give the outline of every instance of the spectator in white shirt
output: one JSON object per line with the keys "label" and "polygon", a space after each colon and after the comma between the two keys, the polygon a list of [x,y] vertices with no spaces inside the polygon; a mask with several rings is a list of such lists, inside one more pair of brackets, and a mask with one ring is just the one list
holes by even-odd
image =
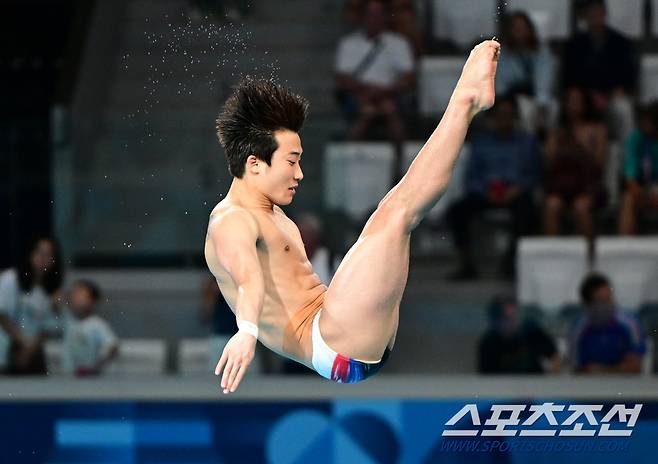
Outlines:
{"label": "spectator in white shirt", "polygon": [[119,346],[117,337],[107,322],[94,313],[100,299],[100,290],[93,282],[85,280],[79,280],[72,285],[69,298],[70,315],[65,331],[63,357],[63,367],[66,372],[81,376],[96,375],[101,374],[103,370],[118,354]]}
{"label": "spectator in white shirt", "polygon": [[405,137],[404,113],[405,98],[414,85],[414,55],[408,40],[399,34],[386,30],[388,25],[388,8],[382,1],[370,0],[365,7],[363,23],[363,29],[348,35],[341,40],[336,55],[335,68],[337,75],[337,98],[341,108],[353,122],[347,134],[349,139],[356,140],[365,138],[368,130],[373,122],[379,117],[387,123],[387,133],[399,148]]}
{"label": "spectator in white shirt", "polygon": [[28,375],[46,374],[46,365],[43,344],[46,336],[57,331],[58,307],[61,300],[61,285],[63,274],[57,243],[51,238],[40,238],[32,243],[23,255],[17,268],[10,268],[0,274],[0,371],[13,375],[30,374]]}

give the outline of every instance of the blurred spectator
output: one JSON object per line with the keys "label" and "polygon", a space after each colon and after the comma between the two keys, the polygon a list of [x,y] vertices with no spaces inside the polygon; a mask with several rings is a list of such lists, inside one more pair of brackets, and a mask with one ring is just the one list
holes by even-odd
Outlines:
{"label": "blurred spectator", "polygon": [[423,52],[423,39],[422,28],[419,23],[419,19],[416,10],[416,6],[413,0],[390,0],[391,10],[391,30],[406,38],[413,47],[414,55],[417,59]]}
{"label": "blurred spectator", "polygon": [[95,314],[101,295],[98,286],[91,281],[79,280],[73,284],[69,296],[69,304],[70,314],[67,321],[64,337],[62,360],[64,371],[79,376],[99,375],[118,354],[119,346],[117,337],[107,322]]}
{"label": "blurred spectator", "polygon": [[583,317],[576,323],[572,336],[571,355],[576,371],[588,373],[640,373],[642,358],[646,351],[645,340],[638,323],[632,315],[621,311],[613,300],[613,292],[609,281],[605,276],[598,274],[591,274],[583,280],[580,289],[581,298],[585,311]]}
{"label": "blurred spectator", "polygon": [[214,277],[210,277],[203,283],[203,296],[201,310],[201,318],[203,323],[211,324],[213,336],[223,337],[227,335],[232,336],[238,331],[234,313],[233,312],[224,298]]}
{"label": "blurred spectator", "polygon": [[530,233],[533,228],[535,211],[532,191],[537,187],[539,176],[540,157],[537,143],[534,137],[516,127],[518,115],[515,98],[503,98],[497,101],[492,114],[493,130],[485,130],[471,140],[471,152],[466,171],[465,188],[465,196],[450,206],[447,214],[453,233],[453,238],[458,249],[460,257],[460,267],[451,278],[458,279],[468,279],[477,278],[477,274],[471,248],[470,226],[473,218],[488,209],[507,209],[512,215],[511,225],[512,239],[504,260],[503,269],[507,275],[513,274],[517,238]]}
{"label": "blurred spectator", "polygon": [[366,0],[347,0],[344,4],[342,12],[342,18],[347,30],[352,31],[359,28],[361,25],[365,1]]}
{"label": "blurred spectator", "polygon": [[553,56],[547,46],[539,41],[535,26],[528,15],[524,12],[517,11],[507,16],[504,22],[501,42],[504,51],[501,55],[498,65],[496,77],[496,92],[500,95],[520,96],[528,97],[532,107],[531,111],[528,115],[533,121],[530,125],[533,129],[546,127],[548,110],[552,99],[555,77],[555,69]]}
{"label": "blurred spectator", "polygon": [[323,242],[328,250],[328,261],[330,264],[330,273],[332,276],[349,249],[353,241],[352,235],[355,233],[355,229],[362,230],[363,226],[359,223],[355,223],[345,211],[336,209],[329,209],[322,212],[323,224]]}
{"label": "blurred spectator", "polygon": [[414,61],[412,49],[407,39],[396,33],[387,31],[389,15],[388,7],[382,1],[370,0],[365,4],[363,29],[350,34],[341,40],[336,55],[335,68],[337,75],[337,99],[340,106],[352,124],[346,137],[351,140],[365,139],[368,130],[376,120],[381,119],[386,122],[387,134],[397,146],[396,178],[398,173],[401,160],[401,145],[405,138],[404,114],[409,104],[409,93],[414,85]]}
{"label": "blurred spectator", "polygon": [[332,278],[332,266],[329,259],[330,254],[328,250],[324,245],[320,220],[314,215],[309,213],[305,213],[296,218],[295,222],[298,226],[305,249],[306,255],[312,266],[314,271],[318,276],[323,284],[328,286]]}
{"label": "blurred spectator", "polygon": [[578,86],[589,90],[596,110],[606,115],[612,136],[618,140],[625,140],[633,129],[634,117],[631,96],[636,92],[638,71],[631,42],[617,31],[606,25],[606,6],[604,0],[585,0],[581,9],[586,30],[577,34],[570,39],[565,47],[562,66],[564,88]]}
{"label": "blurred spectator", "polygon": [[604,124],[596,119],[589,100],[583,90],[572,86],[565,92],[561,107],[561,113],[557,127],[550,131],[547,140],[545,154],[545,185],[544,226],[546,235],[560,235],[561,216],[566,206],[574,210],[578,232],[589,238],[593,236],[592,208],[602,196],[602,177],[608,149],[607,131]]}
{"label": "blurred spectator", "polygon": [[625,188],[622,199],[620,211],[619,230],[620,234],[628,235],[636,233],[637,216],[639,212],[649,210],[658,211],[658,102],[640,108],[638,119],[638,128],[626,141],[623,173]]}
{"label": "blurred spectator", "polygon": [[62,300],[61,284],[63,277],[63,270],[57,243],[52,238],[40,238],[32,243],[22,257],[17,268],[8,269],[0,275],[0,369],[12,375],[29,374],[46,374],[46,364],[43,345],[46,337],[57,330],[57,313]]}
{"label": "blurred spectator", "polygon": [[478,351],[478,372],[488,374],[520,373],[527,374],[536,374],[548,372],[558,373],[560,369],[560,358],[555,344],[550,335],[534,322],[520,320],[517,302],[512,298],[498,296],[491,301],[488,311],[490,327],[480,339]]}
{"label": "blurred spectator", "polygon": [[203,324],[211,326],[211,334],[208,340],[208,347],[209,363],[213,370],[215,364],[219,359],[222,353],[227,340],[236,333],[238,329],[235,316],[220,290],[217,282],[213,276],[209,276],[204,282],[202,288],[203,294],[201,308],[201,320]]}

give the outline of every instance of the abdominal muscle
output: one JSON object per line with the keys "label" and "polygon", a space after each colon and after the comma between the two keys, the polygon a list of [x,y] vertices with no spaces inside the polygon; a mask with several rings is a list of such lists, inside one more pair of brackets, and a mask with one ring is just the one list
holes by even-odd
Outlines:
{"label": "abdominal muscle", "polygon": [[[285,305],[280,302],[279,292],[266,292],[262,311],[258,322],[259,332],[259,341],[268,348],[278,354],[302,363],[310,367],[312,352],[310,333],[311,321],[300,320],[300,316],[312,303],[317,302],[313,309],[314,315],[320,308],[316,306],[319,299],[326,291],[326,287],[321,283],[313,288],[300,290],[296,298],[286,298],[286,301],[299,301],[299,304],[291,304]],[[227,285],[218,282],[221,291],[231,309],[235,314],[235,296],[237,292],[232,284]],[[276,295],[279,301],[275,300],[272,295]]]}
{"label": "abdominal muscle", "polygon": [[[259,332],[259,341],[269,349],[281,355],[310,366],[312,351],[310,340],[310,324],[304,324],[304,327],[290,327],[296,325],[301,311],[313,303],[317,306],[318,298],[326,292],[327,288],[313,271],[310,265],[302,265],[298,262],[288,262],[286,266],[278,266],[264,256],[260,256],[262,265],[266,263],[270,265],[264,274],[265,293],[262,311],[258,322]],[[238,290],[231,277],[214,258],[213,253],[206,253],[208,264],[228,305],[235,315]],[[277,272],[274,268],[282,268]]]}

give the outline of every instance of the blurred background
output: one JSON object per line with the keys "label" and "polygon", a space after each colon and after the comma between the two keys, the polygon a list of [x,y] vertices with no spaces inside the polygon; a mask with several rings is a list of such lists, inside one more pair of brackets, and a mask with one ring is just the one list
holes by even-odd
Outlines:
{"label": "blurred background", "polygon": [[[135,436],[161,436],[159,443],[175,443],[174,436],[209,436],[195,462],[238,461],[248,446],[250,461],[293,462],[281,445],[278,400],[289,400],[292,408],[314,397],[323,415],[343,396],[430,397],[443,408],[446,422],[453,399],[498,397],[523,398],[654,398],[656,394],[658,307],[658,6],[657,0],[93,0],[6,0],[2,6],[0,137],[0,348],[0,427],[12,440],[15,461],[47,462],[178,462],[176,453],[151,450],[146,459],[136,439],[100,453],[94,442],[80,455],[80,436],[123,437],[126,417],[150,417]],[[244,384],[245,406],[200,405],[220,399],[212,369],[235,328],[234,318],[205,265],[202,249],[209,212],[228,190],[231,179],[213,124],[222,104],[240,78],[251,75],[285,84],[311,101],[310,116],[302,132],[305,161],[300,193],[285,211],[298,225],[315,271],[326,284],[379,201],[399,178],[439,122],[471,46],[495,36],[502,44],[495,108],[475,118],[447,193],[412,235],[412,263],[394,353],[378,377],[352,390],[336,389],[306,369],[260,348]],[[221,442],[217,416],[257,414],[267,438]],[[399,434],[397,454],[370,455],[371,462],[435,462],[439,455],[407,455]],[[110,423],[61,423],[61,415],[106,417]],[[157,415],[191,417],[189,424],[153,423]],[[51,424],[31,446],[37,421]],[[631,462],[653,462],[638,447]],[[6,417],[26,417],[24,429]],[[179,451],[200,445],[182,440]],[[389,406],[368,410],[382,416]],[[90,409],[80,408],[79,399],[90,401]]]}

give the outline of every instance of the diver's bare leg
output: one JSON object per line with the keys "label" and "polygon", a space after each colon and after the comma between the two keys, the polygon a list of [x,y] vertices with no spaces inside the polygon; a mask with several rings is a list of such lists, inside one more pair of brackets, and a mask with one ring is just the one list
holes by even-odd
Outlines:
{"label": "diver's bare leg", "polygon": [[321,333],[328,345],[341,354],[357,359],[377,361],[397,330],[398,310],[408,275],[410,234],[427,212],[433,207],[447,187],[455,162],[462,147],[469,124],[476,113],[494,105],[494,81],[499,45],[496,41],[486,41],[474,48],[469,57],[444,115],[435,131],[418,154],[402,179],[384,198],[366,224],[359,238],[344,258],[329,286],[320,320]]}

